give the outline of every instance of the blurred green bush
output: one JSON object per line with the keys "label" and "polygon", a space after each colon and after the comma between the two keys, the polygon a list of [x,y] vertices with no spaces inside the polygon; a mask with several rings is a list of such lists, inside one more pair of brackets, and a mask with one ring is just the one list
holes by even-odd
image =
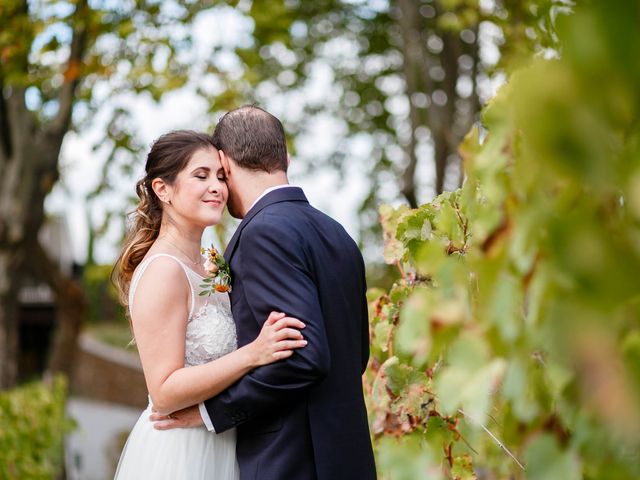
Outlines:
{"label": "blurred green bush", "polygon": [[126,323],[125,310],[119,303],[117,291],[110,279],[110,277],[113,266],[109,265],[87,264],[84,269],[82,281],[89,305],[88,314],[88,321],[93,324],[104,322],[121,322]]}
{"label": "blurred green bush", "polygon": [[70,419],[65,417],[65,404],[67,396],[67,383],[64,377],[58,375],[49,382],[36,382],[5,391],[0,392],[0,480],[27,479],[55,479],[62,473],[64,460],[63,443],[65,433],[73,429],[75,423]]}

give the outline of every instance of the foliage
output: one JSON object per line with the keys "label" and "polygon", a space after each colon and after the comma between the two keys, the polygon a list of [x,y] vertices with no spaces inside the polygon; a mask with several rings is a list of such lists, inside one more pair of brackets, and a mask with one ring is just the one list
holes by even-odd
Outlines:
{"label": "foliage", "polygon": [[126,318],[124,310],[119,303],[117,291],[110,279],[112,269],[112,265],[107,265],[87,264],[83,270],[83,286],[88,302],[88,321],[93,323],[101,321],[109,321]]}
{"label": "foliage", "polygon": [[254,25],[250,43],[237,46],[235,51],[242,64],[243,74],[233,85],[244,97],[263,103],[277,112],[283,119],[309,171],[321,166],[340,171],[342,178],[350,178],[350,171],[365,171],[369,183],[362,199],[360,215],[364,245],[378,244],[376,209],[381,201],[404,201],[416,207],[418,201],[459,185],[461,178],[457,147],[477,116],[480,105],[492,95],[491,84],[501,71],[500,54],[512,64],[526,53],[556,48],[552,19],[567,5],[563,0],[479,2],[475,0],[401,0],[390,2],[324,0],[309,2],[294,0],[254,0],[238,3],[238,9],[246,13]]}
{"label": "foliage", "polygon": [[640,289],[637,281],[640,264],[640,68],[637,57],[640,46],[640,1],[618,0],[610,2],[585,2],[571,15],[559,20],[558,31],[562,48],[561,60],[536,59],[515,73],[483,112],[483,129],[472,129],[461,148],[468,179],[460,190],[445,193],[418,209],[381,207],[380,214],[385,233],[385,261],[399,265],[402,276],[389,291],[369,291],[372,332],[372,357],[366,384],[377,458],[383,478],[427,478],[640,479]]}
{"label": "foliage", "polygon": [[0,479],[47,479],[56,478],[63,469],[63,435],[73,428],[74,422],[65,417],[65,403],[67,392],[67,383],[63,376],[57,376],[50,383],[44,382],[33,383],[0,393]]}
{"label": "foliage", "polygon": [[[84,314],[84,297],[78,285],[59,270],[38,241],[38,233],[43,223],[45,199],[59,179],[60,151],[69,131],[93,129],[96,150],[107,158],[103,173],[104,179],[94,192],[97,196],[132,174],[136,162],[130,161],[144,149],[132,120],[133,98],[145,97],[157,101],[166,93],[181,88],[192,78],[213,81],[215,88],[222,89],[213,62],[194,62],[193,25],[199,12],[211,6],[211,2],[173,1],[98,2],[85,0],[53,1],[6,0],[0,4],[0,386],[11,386],[16,382],[18,345],[17,304],[18,292],[27,274],[36,282],[46,282],[54,291],[58,315],[48,368],[53,371],[69,371],[72,363],[73,348]],[[103,210],[108,220],[110,212],[118,212],[119,219],[127,208],[111,198]],[[90,234],[89,257],[91,262],[92,238]]]}

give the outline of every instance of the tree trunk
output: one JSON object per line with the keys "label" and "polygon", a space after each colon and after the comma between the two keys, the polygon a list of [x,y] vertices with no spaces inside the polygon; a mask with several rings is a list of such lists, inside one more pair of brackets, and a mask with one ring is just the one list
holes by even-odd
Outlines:
{"label": "tree trunk", "polygon": [[[448,165],[455,156],[463,135],[456,131],[455,122],[460,122],[457,104],[460,99],[456,89],[459,76],[458,58],[465,52],[465,46],[457,32],[439,31],[436,25],[431,26],[444,43],[440,54],[431,54],[427,49],[423,33],[428,30],[425,24],[430,21],[422,16],[419,9],[421,4],[412,0],[398,0],[398,25],[402,33],[403,72],[405,80],[405,91],[410,103],[409,119],[411,124],[411,139],[405,147],[407,164],[402,174],[402,193],[412,207],[417,206],[415,175],[418,160],[416,152],[417,143],[415,135],[417,127],[428,126],[432,137],[434,152],[434,194],[439,194],[444,191]],[[412,100],[414,93],[432,94],[437,89],[441,89],[447,96],[446,102],[440,105],[433,103],[428,109],[417,108]],[[441,66],[444,71],[444,79],[435,81],[431,77],[429,71],[431,66]],[[469,118],[473,119],[478,109],[475,91],[470,100],[471,104]],[[470,53],[473,59],[477,62],[477,45]],[[439,16],[444,10],[440,5],[435,4]],[[460,131],[469,129],[458,126]]]}
{"label": "tree trunk", "polygon": [[[42,124],[27,107],[25,101],[26,86],[29,75],[28,48],[23,49],[23,55],[12,58],[11,75],[6,74],[10,67],[0,62],[0,388],[12,387],[17,380],[17,369],[19,318],[19,309],[17,296],[27,269],[41,272],[43,276],[34,280],[43,280],[50,284],[62,302],[63,310],[70,311],[76,302],[67,302],[62,282],[55,282],[57,266],[38,256],[38,234],[44,220],[44,200],[58,178],[58,161],[62,141],[69,128],[76,90],[80,76],[80,68],[87,41],[87,29],[88,7],[87,0],[78,0],[71,24],[73,31],[64,81],[57,95],[58,110],[55,117]],[[75,317],[62,314],[57,323],[54,339],[66,333],[72,336],[77,329],[73,324]],[[29,26],[29,4],[25,1],[13,14],[14,20],[24,21]],[[70,338],[65,344],[75,343],[75,338]],[[14,80],[20,75],[24,76],[22,81]],[[30,32],[32,40],[37,32]]]}
{"label": "tree trunk", "polygon": [[[86,303],[81,289],[75,282],[62,274],[57,264],[50,260],[38,240],[38,233],[44,221],[44,200],[58,177],[57,160],[60,151],[61,139],[41,131],[34,135],[23,135],[16,139],[11,158],[0,164],[0,183],[2,191],[0,213],[0,388],[12,387],[17,380],[17,372],[19,317],[18,292],[28,271],[34,281],[47,283],[54,290],[58,313],[54,330],[49,369],[55,371],[70,372],[81,322],[86,312]],[[28,120],[30,112],[25,109],[22,124],[13,118],[12,127],[27,132],[34,126]]]}
{"label": "tree trunk", "polygon": [[0,151],[0,387],[7,388],[15,385],[17,378],[17,359],[19,342],[18,303],[18,293],[24,277],[24,267],[28,252],[25,247],[25,242],[29,235],[38,235],[32,231],[33,220],[37,221],[37,208],[35,204],[34,191],[39,179],[31,171],[38,160],[34,139],[30,113],[24,104],[24,88],[15,87],[10,89],[2,89],[3,93],[0,97],[0,129],[3,133]]}
{"label": "tree trunk", "polygon": [[403,72],[405,79],[405,93],[409,101],[410,140],[404,149],[407,160],[407,164],[402,173],[402,193],[411,207],[416,208],[418,204],[415,180],[415,174],[418,161],[416,149],[417,148],[416,129],[427,124],[426,110],[418,108],[413,100],[413,95],[420,92],[425,93],[432,89],[428,71],[428,54],[425,47],[425,42],[421,39],[422,27],[418,20],[422,18],[419,12],[419,5],[411,0],[398,0],[397,4],[399,8],[398,21],[403,40]]}
{"label": "tree trunk", "polygon": [[434,139],[436,156],[436,169],[437,175],[436,194],[444,192],[447,167],[456,153],[461,137],[454,134],[454,124],[456,120],[456,104],[459,98],[456,89],[458,78],[458,59],[462,53],[462,41],[457,33],[445,32],[440,35],[444,43],[440,58],[445,74],[442,87],[447,97],[447,101],[445,105],[439,107],[438,124],[433,126]]}
{"label": "tree trunk", "polygon": [[76,353],[76,346],[81,327],[87,312],[87,303],[82,288],[75,280],[64,275],[39,243],[35,242],[31,248],[34,254],[30,258],[30,271],[34,271],[35,275],[43,280],[51,287],[55,294],[57,310],[56,321],[56,327],[53,334],[47,368],[48,373],[64,373],[70,378]]}
{"label": "tree trunk", "polygon": [[20,271],[15,268],[15,255],[9,250],[0,247],[0,390],[12,387],[17,383],[18,363],[17,359],[19,340],[17,289],[16,278],[9,273]]}
{"label": "tree trunk", "polygon": [[16,381],[18,345],[18,314],[17,293],[27,271],[35,282],[46,282],[54,291],[58,315],[55,323],[49,369],[69,374],[71,367],[80,326],[86,312],[86,303],[81,289],[75,282],[62,274],[57,264],[51,261],[38,240],[38,233],[44,221],[44,200],[57,179],[57,159],[60,151],[61,139],[40,132],[33,137],[28,135],[23,136],[25,144],[31,138],[30,145],[14,150],[12,158],[4,164],[4,171],[0,170],[0,180],[2,184],[3,207],[0,213],[0,280],[0,308],[1,334],[0,341],[2,384],[4,388],[14,385]]}

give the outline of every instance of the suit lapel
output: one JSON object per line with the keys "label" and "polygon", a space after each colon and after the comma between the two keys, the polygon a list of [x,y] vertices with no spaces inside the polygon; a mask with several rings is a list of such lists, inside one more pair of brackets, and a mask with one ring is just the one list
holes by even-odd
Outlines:
{"label": "suit lapel", "polygon": [[276,203],[292,201],[308,201],[301,188],[297,187],[287,187],[277,189],[269,193],[259,200],[247,213],[236,230],[225,250],[224,257],[227,263],[230,263],[232,257],[235,252],[242,231],[251,220],[262,210],[268,206]]}

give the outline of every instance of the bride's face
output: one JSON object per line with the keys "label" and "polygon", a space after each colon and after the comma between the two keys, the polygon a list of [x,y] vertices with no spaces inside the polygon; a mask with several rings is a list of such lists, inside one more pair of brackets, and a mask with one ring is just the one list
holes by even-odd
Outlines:
{"label": "bride's face", "polygon": [[228,191],[223,170],[217,150],[211,148],[199,150],[193,154],[185,168],[178,174],[174,183],[170,188],[171,192],[171,205],[174,211],[190,223],[203,227],[220,223],[228,196]]}

